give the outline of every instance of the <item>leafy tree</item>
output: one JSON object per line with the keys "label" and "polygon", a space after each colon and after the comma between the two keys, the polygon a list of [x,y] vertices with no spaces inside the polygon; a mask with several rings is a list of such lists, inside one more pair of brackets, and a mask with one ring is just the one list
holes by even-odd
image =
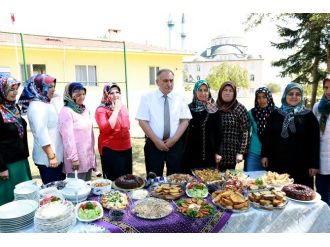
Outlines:
{"label": "leafy tree", "polygon": [[270,82],[271,83],[266,84],[267,88],[274,94],[280,92],[281,90],[281,86],[278,84]]}
{"label": "leafy tree", "polygon": [[244,69],[237,65],[231,65],[227,63],[223,63],[219,65],[214,67],[213,68],[210,73],[207,77],[206,79],[209,83],[211,88],[215,90],[218,90],[223,82],[228,81],[232,81],[237,84],[236,85],[237,87],[248,88],[249,84],[248,73],[246,69]]}
{"label": "leafy tree", "polygon": [[[330,29],[330,14],[326,13],[292,13],[288,14],[283,14],[272,16],[269,14],[252,14],[247,18],[248,28],[259,25],[266,18],[271,18],[280,24],[277,25],[277,31],[284,41],[277,43],[271,42],[272,46],[273,46],[280,50],[291,50],[293,54],[272,63],[273,66],[282,67],[283,69],[280,74],[282,77],[289,76],[294,77],[293,81],[295,82],[312,85],[311,100],[311,106],[313,106],[316,98],[318,85],[321,79],[325,76],[326,72],[323,67],[327,62],[330,67],[330,56],[327,57],[327,48],[329,51]],[[295,27],[290,27],[291,23],[295,24]]]}

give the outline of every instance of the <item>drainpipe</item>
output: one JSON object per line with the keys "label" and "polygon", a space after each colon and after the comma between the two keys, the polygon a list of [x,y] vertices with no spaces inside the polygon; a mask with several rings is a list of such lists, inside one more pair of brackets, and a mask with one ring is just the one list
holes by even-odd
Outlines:
{"label": "drainpipe", "polygon": [[124,63],[125,75],[125,79],[126,95],[126,99],[127,109],[129,110],[128,94],[127,76],[127,69],[126,54],[126,46],[125,41],[123,41],[124,53]]}
{"label": "drainpipe", "polygon": [[20,32],[21,44],[23,59],[24,75],[24,81],[27,81],[28,79],[28,77],[27,68],[25,55],[24,44],[23,34],[21,33]]}

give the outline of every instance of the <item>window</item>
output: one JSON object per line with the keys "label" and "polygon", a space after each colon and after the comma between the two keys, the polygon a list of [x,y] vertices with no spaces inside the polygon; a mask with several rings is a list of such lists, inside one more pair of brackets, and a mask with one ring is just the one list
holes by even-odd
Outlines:
{"label": "window", "polygon": [[46,65],[44,64],[34,64],[32,65],[33,73],[34,74],[45,74],[46,72]]}
{"label": "window", "polygon": [[197,71],[200,71],[200,66],[201,65],[197,64]]}
{"label": "window", "polygon": [[[24,71],[24,65],[22,64],[20,64],[20,68],[21,80],[23,81],[25,80]],[[28,80],[31,76],[31,65],[29,64],[26,65],[27,69],[27,78]]]}
{"label": "window", "polygon": [[75,67],[76,81],[81,83],[86,86],[97,86],[97,79],[96,70],[96,66],[90,65],[76,65]]}
{"label": "window", "polygon": [[150,65],[149,70],[149,85],[155,85],[155,83],[158,71],[159,71],[159,67],[151,67]]}
{"label": "window", "polygon": [[198,74],[197,77],[197,81],[200,80],[200,76]]}
{"label": "window", "polygon": [[254,81],[255,79],[255,78],[254,74],[251,74],[250,77],[250,81]]}

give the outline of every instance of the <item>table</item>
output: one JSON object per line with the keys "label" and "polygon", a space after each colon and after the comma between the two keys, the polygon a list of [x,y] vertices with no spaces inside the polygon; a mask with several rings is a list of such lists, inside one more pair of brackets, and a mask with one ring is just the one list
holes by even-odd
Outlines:
{"label": "table", "polygon": [[[275,209],[271,211],[251,207],[248,211],[241,213],[226,213],[219,219],[219,224],[208,232],[213,232],[218,230],[223,233],[270,233],[274,232],[279,233],[283,232],[288,233],[299,233],[312,232],[316,233],[325,232],[330,233],[330,209],[328,205],[321,200],[313,203],[305,203],[293,201],[288,198],[289,202],[284,209]],[[127,225],[119,223],[114,225],[104,221],[97,221],[92,224],[105,227],[112,232],[140,232],[138,229],[138,222],[129,220]],[[165,220],[153,220],[149,223],[162,225],[164,232],[173,232],[171,227],[178,223],[178,220],[182,220],[182,216],[177,212],[173,212],[171,224]],[[68,232],[78,232],[84,231],[84,227],[91,226],[83,222],[79,222]],[[262,175],[264,171],[246,173],[253,178]],[[187,224],[199,224],[193,219],[187,219]],[[34,232],[32,227],[23,232]],[[183,232],[182,228],[176,232]]]}

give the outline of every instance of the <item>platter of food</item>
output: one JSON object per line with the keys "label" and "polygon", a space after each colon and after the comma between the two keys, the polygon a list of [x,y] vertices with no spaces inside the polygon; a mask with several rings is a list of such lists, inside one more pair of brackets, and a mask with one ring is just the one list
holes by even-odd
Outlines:
{"label": "platter of food", "polygon": [[119,210],[126,209],[129,203],[128,198],[126,194],[118,191],[112,191],[108,193],[102,195],[101,199],[101,203],[103,207],[103,208],[110,209],[114,209]]}
{"label": "platter of food", "polygon": [[279,174],[277,172],[273,172],[269,171],[267,173],[262,176],[261,177],[265,185],[272,187],[274,187],[280,189],[284,186],[286,185],[293,184],[294,180],[288,176],[291,176],[287,173]]}
{"label": "platter of food", "polygon": [[130,174],[128,174],[117,178],[112,184],[112,188],[126,192],[143,188],[145,186],[145,182],[144,179],[138,176]]}
{"label": "platter of food", "polygon": [[303,203],[313,203],[317,202],[321,200],[321,195],[319,193],[315,192],[316,194],[314,199],[312,200],[302,200],[294,199],[288,196],[287,197],[288,199],[296,202]]}
{"label": "platter of food", "polygon": [[162,199],[149,197],[143,200],[140,200],[136,202],[135,203],[131,210],[132,214],[140,218],[153,220],[156,219],[160,219],[165,217],[172,213],[173,209],[172,204],[167,201]]}
{"label": "platter of food", "polygon": [[250,201],[254,207],[259,208],[270,210],[277,209],[283,209],[286,205],[288,201],[286,196],[284,192],[276,190],[272,190],[264,189],[266,190],[254,191],[250,192],[248,197]]}
{"label": "platter of food", "polygon": [[228,169],[224,172],[223,176],[227,179],[244,180],[248,178],[248,176],[243,172],[245,171],[233,169]]}
{"label": "platter of food", "polygon": [[209,217],[215,214],[216,210],[213,205],[205,200],[196,198],[181,198],[183,199],[179,199],[176,203],[178,213],[179,212],[186,216],[190,217],[191,218],[202,218]]}
{"label": "platter of food", "polygon": [[84,201],[86,202],[82,202],[76,205],[75,211],[77,219],[82,222],[91,222],[99,219],[103,217],[103,209],[100,203],[96,201]]}
{"label": "platter of food", "polygon": [[305,185],[299,184],[291,184],[283,187],[282,190],[286,194],[289,199],[295,201],[305,203],[313,203],[319,201],[321,198],[320,194],[316,192],[311,188]]}
{"label": "platter of food", "polygon": [[185,184],[194,180],[194,177],[189,174],[183,174],[175,173],[177,174],[173,174],[166,177],[167,181],[167,182],[177,184],[185,185]]}
{"label": "platter of food", "polygon": [[236,191],[226,190],[219,190],[212,193],[212,202],[216,205],[222,209],[227,210],[229,210],[233,212],[244,212],[248,210],[250,206],[249,200],[243,196],[240,192]]}
{"label": "platter of food", "polygon": [[191,182],[186,185],[186,193],[189,197],[198,198],[204,198],[208,196],[208,190],[207,186],[203,183],[197,182]]}
{"label": "platter of food", "polygon": [[185,192],[184,193],[184,188],[179,184],[164,183],[156,185],[152,187],[151,186],[150,192],[152,196],[160,198],[167,200],[174,200],[182,196]]}
{"label": "platter of food", "polygon": [[62,195],[48,195],[46,196],[42,199],[39,201],[39,205],[42,206],[49,203],[57,203],[57,202],[61,203],[65,200],[64,199]]}
{"label": "platter of food", "polygon": [[221,174],[219,170],[215,168],[206,168],[202,169],[193,169],[192,171],[193,175],[203,182],[206,183],[212,182],[214,181],[218,181],[222,179],[222,178]]}

